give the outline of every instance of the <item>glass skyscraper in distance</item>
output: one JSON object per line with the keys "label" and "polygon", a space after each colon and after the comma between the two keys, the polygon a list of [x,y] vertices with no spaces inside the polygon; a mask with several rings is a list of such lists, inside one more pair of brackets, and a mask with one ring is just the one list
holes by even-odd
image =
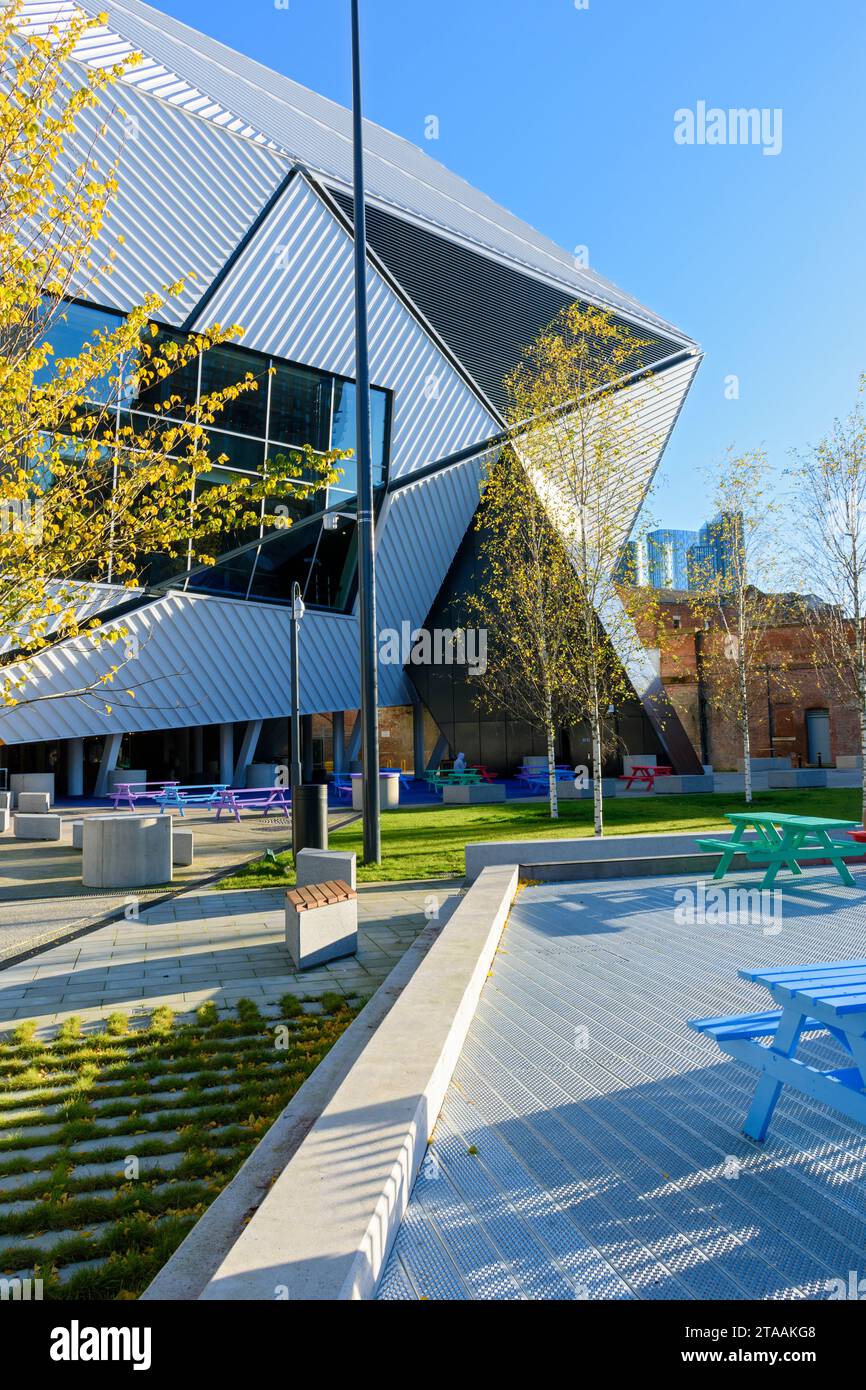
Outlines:
{"label": "glass skyscraper in distance", "polygon": [[710,578],[724,579],[731,573],[736,539],[741,523],[739,516],[733,513],[721,513],[696,531],[665,528],[655,530],[638,540],[631,540],[624,546],[618,569],[618,579],[627,585],[660,589],[695,590]]}

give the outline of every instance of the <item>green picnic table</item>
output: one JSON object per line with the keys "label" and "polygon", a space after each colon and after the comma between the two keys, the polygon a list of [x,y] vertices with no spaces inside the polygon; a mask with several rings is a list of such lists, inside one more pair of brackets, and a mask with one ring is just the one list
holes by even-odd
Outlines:
{"label": "green picnic table", "polygon": [[470,785],[479,784],[484,780],[480,773],[474,768],[468,768],[461,772],[456,772],[449,770],[425,772],[424,779],[434,791],[440,791],[446,785]]}
{"label": "green picnic table", "polygon": [[[858,821],[770,812],[749,811],[745,812],[726,812],[724,817],[736,827],[730,840],[700,839],[696,842],[701,848],[721,851],[721,858],[713,876],[714,882],[727,874],[735,854],[745,854],[750,861],[768,865],[761,886],[765,890],[771,887],[780,868],[787,866],[795,877],[801,875],[800,860],[830,859],[844,884],[854,887],[855,881],[842,857],[857,857],[866,852],[866,845],[830,839],[832,830],[849,830],[858,826]],[[748,830],[754,831],[756,838],[748,841],[743,838]]]}

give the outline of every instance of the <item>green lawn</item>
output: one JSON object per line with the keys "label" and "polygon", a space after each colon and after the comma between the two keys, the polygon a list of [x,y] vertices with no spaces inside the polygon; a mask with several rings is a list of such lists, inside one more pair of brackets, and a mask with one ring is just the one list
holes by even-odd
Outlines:
{"label": "green lawn", "polygon": [[[435,806],[394,811],[382,815],[383,864],[376,866],[361,866],[362,840],[360,821],[330,835],[332,848],[354,850],[359,855],[358,878],[362,881],[399,881],[463,874],[465,843],[488,840],[575,837],[592,835],[592,804],[588,801],[562,803],[559,822],[550,822],[547,803],[518,801],[479,806]],[[741,797],[706,794],[617,799],[605,803],[605,834],[612,836],[637,833],[701,832],[725,825],[723,812],[745,807]],[[757,809],[860,819],[861,795],[858,788],[757,792],[752,805]],[[220,891],[230,888],[263,887],[289,883],[295,879],[288,851],[273,860],[258,860],[218,884]]]}

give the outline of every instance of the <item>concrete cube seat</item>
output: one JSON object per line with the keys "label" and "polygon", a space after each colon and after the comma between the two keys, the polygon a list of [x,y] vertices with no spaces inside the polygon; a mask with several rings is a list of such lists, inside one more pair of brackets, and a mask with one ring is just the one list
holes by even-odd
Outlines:
{"label": "concrete cube seat", "polygon": [[19,797],[22,793],[33,792],[44,792],[48,794],[50,805],[53,805],[55,790],[55,778],[53,773],[12,773],[9,779],[9,787],[12,799],[12,808],[17,810]]}
{"label": "concrete cube seat", "polygon": [[[399,804],[400,780],[397,774],[384,773],[379,776],[380,802],[382,810],[395,809]],[[352,807],[356,810],[363,810],[363,780],[361,774],[351,773],[352,789]]]}
{"label": "concrete cube seat", "polygon": [[33,814],[48,813],[51,805],[49,793],[39,791],[27,792],[21,791],[18,796],[17,808],[20,812]]}
{"label": "concrete cube seat", "polygon": [[808,769],[772,770],[767,774],[769,787],[773,789],[808,787],[827,787],[827,773],[825,769]]}
{"label": "concrete cube seat", "polygon": [[13,817],[13,834],[16,839],[60,841],[61,836],[61,829],[62,821],[59,815],[44,813],[26,813],[16,812]]}
{"label": "concrete cube seat", "polygon": [[286,895],[286,943],[295,968],[301,971],[357,952],[358,939],[357,916],[357,893],[346,883],[337,880],[291,889]]}
{"label": "concrete cube seat", "polygon": [[306,848],[299,851],[296,857],[296,886],[301,887],[335,880],[347,883],[354,890],[356,886],[356,853]]}
{"label": "concrete cube seat", "polygon": [[8,831],[10,824],[10,819],[11,813],[9,809],[4,807],[5,808],[0,808],[0,834]]}
{"label": "concrete cube seat", "polygon": [[194,833],[192,829],[174,827],[172,838],[172,863],[176,866],[189,866],[193,864],[194,854]]}
{"label": "concrete cube seat", "polygon": [[654,788],[655,794],[677,794],[710,793],[714,792],[714,777],[710,775],[674,775],[659,777],[655,780]]}
{"label": "concrete cube seat", "polygon": [[120,814],[89,817],[83,822],[83,856],[82,881],[85,886],[105,888],[128,888],[154,886],[172,882],[172,838],[173,818],[168,815],[140,815]]}
{"label": "concrete cube seat", "polygon": [[0,810],[6,810],[11,811],[12,807],[12,793],[9,791],[0,791]]}
{"label": "concrete cube seat", "polygon": [[83,850],[83,820],[75,820],[71,822],[72,840],[72,849]]}
{"label": "concrete cube seat", "polygon": [[506,797],[506,788],[504,783],[483,783],[445,784],[442,789],[444,804],[480,804],[504,801]]}

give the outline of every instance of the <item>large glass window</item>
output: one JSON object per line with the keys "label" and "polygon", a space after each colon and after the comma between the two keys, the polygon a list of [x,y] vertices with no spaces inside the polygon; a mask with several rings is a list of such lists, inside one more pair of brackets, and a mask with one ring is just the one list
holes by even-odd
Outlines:
{"label": "large glass window", "polygon": [[322,374],[281,363],[275,363],[271,383],[271,400],[268,433],[270,440],[292,445],[308,444],[318,451],[325,452],[329,447],[332,379]]}
{"label": "large glass window", "polygon": [[[356,451],[356,391],[354,381],[334,380],[334,395],[333,426],[330,445],[334,449]],[[374,485],[384,483],[388,396],[386,392],[377,388],[371,388],[371,436]],[[336,495],[336,500],[343,496],[354,495],[357,490],[357,468],[356,457],[341,460],[338,466],[342,471],[342,476],[331,492]]]}
{"label": "large glass window", "polygon": [[226,401],[214,418],[214,425],[221,429],[261,439],[265,438],[267,422],[268,390],[268,361],[232,346],[220,345],[204,353],[201,360],[201,395],[206,396],[241,383],[247,374],[253,375],[257,383],[256,389],[246,386],[234,400]]}
{"label": "large glass window", "polygon": [[[211,569],[177,579],[204,590],[286,602],[296,578],[311,605],[345,610],[352,599],[356,574],[354,500],[357,489],[355,383],[320,371],[278,360],[239,346],[224,343],[171,369],[164,379],[141,390],[134,361],[130,362],[121,385],[122,426],[131,423],[136,433],[152,430],[163,420],[195,418],[202,397],[238,385],[249,373],[258,381],[255,389],[244,389],[209,421],[204,421],[212,467],[195,484],[198,497],[209,487],[236,477],[276,473],[280,456],[290,457],[306,444],[319,453],[334,449],[353,453],[337,465],[341,475],[336,485],[301,501],[290,478],[259,506],[257,526],[212,538],[218,561]],[[121,321],[121,314],[69,303],[50,330],[55,359],[80,355],[95,330],[109,331]],[[386,479],[391,394],[376,386],[370,391],[374,484],[381,487]],[[148,341],[152,352],[171,361],[186,340],[180,331],[162,325]],[[94,384],[93,405],[117,404],[116,389],[106,382]],[[152,574],[162,576],[172,557],[154,557]],[[273,531],[282,524],[286,533],[274,538]],[[178,441],[177,453],[185,453],[185,441]],[[175,409],[166,404],[174,396]]]}
{"label": "large glass window", "polygon": [[[55,376],[58,362],[62,359],[77,359],[87,354],[94,345],[94,333],[108,334],[116,330],[122,322],[122,316],[113,312],[75,303],[68,303],[52,312],[46,305],[46,314],[52,314],[51,320],[47,323],[43,339],[50,343],[54,353],[44,367],[34,377],[36,384],[45,384]],[[92,379],[83,393],[86,400],[100,406],[117,404],[117,380],[118,372],[116,368],[109,373]],[[134,363],[130,362],[122,365],[119,375],[122,401],[130,399],[135,386],[135,374]]]}

